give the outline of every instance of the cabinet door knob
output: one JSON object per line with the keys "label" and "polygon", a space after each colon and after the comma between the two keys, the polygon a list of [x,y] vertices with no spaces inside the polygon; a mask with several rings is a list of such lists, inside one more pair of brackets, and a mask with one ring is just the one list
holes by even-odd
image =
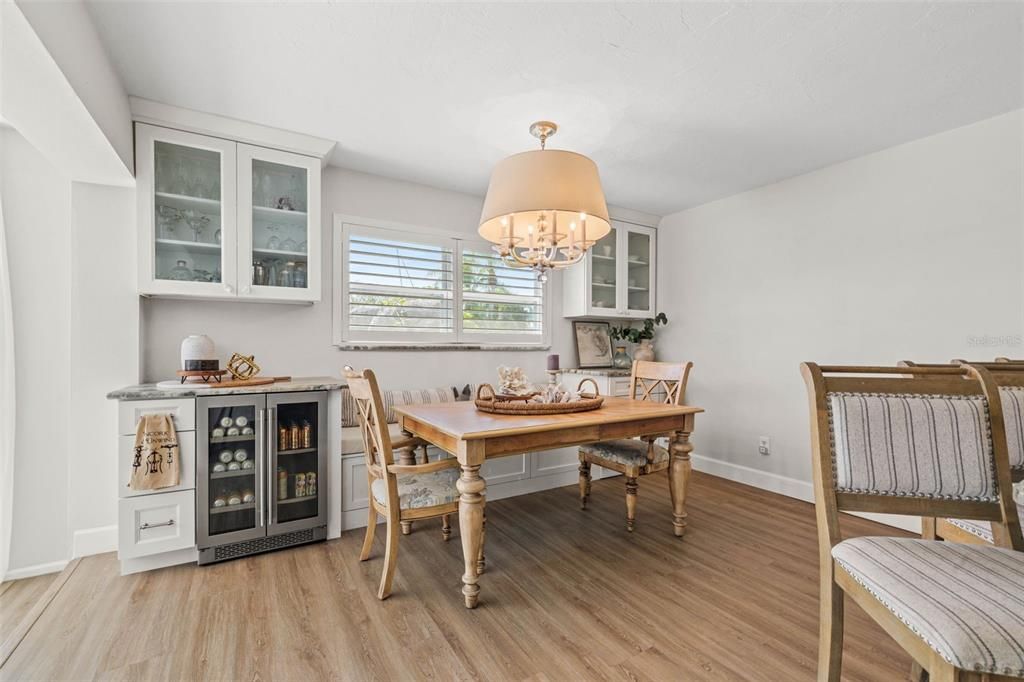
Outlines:
{"label": "cabinet door knob", "polygon": [[232,285],[228,284],[224,284],[224,288],[227,293],[233,293],[233,289]]}

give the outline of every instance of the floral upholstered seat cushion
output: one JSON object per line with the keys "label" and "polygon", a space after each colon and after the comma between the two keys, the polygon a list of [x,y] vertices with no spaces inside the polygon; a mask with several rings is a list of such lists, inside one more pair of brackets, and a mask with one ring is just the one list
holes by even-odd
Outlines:
{"label": "floral upholstered seat cushion", "polygon": [[[457,501],[459,496],[456,486],[460,471],[456,468],[423,474],[401,474],[397,476],[400,508],[411,509],[444,505]],[[380,505],[386,505],[388,500],[386,484],[383,479],[375,479],[371,486],[373,497]]]}
{"label": "floral upholstered seat cushion", "polygon": [[[600,442],[580,446],[580,451],[584,454],[606,460],[625,466],[644,466],[647,462],[648,445],[646,441],[640,440],[625,439]],[[669,456],[667,449],[655,443],[654,448],[654,462],[658,463],[667,460]]]}
{"label": "floral upholstered seat cushion", "polygon": [[858,537],[841,542],[832,549],[832,556],[846,572],[946,661],[964,670],[1024,677],[1024,553],[995,547],[892,537]]}

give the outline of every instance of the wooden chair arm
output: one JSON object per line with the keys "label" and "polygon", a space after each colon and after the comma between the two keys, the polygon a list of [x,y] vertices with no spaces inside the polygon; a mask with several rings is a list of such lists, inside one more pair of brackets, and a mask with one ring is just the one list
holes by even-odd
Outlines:
{"label": "wooden chair arm", "polygon": [[396,464],[389,465],[387,469],[389,473],[396,474],[430,473],[450,468],[458,468],[458,461],[454,458],[447,458],[423,464],[408,465]]}

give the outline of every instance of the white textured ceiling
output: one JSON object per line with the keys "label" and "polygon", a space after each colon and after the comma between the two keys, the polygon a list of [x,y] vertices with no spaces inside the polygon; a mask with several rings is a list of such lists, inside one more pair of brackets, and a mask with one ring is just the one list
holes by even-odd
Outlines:
{"label": "white textured ceiling", "polygon": [[131,95],[337,140],[332,164],[482,195],[493,164],[506,154],[533,147],[526,128],[534,119],[551,118],[563,127],[550,146],[586,153],[598,163],[609,202],[661,215],[1024,106],[1021,3],[936,2],[597,4],[352,4],[111,2],[94,0],[89,11]]}

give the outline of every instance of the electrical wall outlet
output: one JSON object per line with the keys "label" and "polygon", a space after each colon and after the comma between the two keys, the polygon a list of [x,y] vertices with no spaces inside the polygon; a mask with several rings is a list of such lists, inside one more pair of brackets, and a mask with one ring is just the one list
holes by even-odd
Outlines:
{"label": "electrical wall outlet", "polygon": [[760,436],[758,450],[760,455],[767,456],[771,454],[770,438],[767,436]]}

